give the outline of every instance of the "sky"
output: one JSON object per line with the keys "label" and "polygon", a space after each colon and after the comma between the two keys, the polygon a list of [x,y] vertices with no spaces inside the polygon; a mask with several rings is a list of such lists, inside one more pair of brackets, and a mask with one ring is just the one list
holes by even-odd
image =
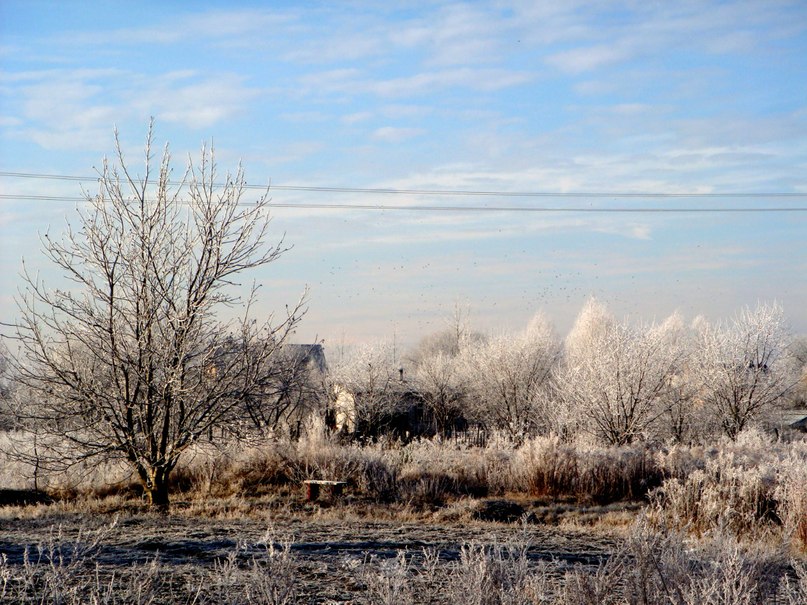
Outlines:
{"label": "sky", "polygon": [[[795,333],[807,333],[807,4],[800,0],[646,2],[642,1],[361,2],[96,2],[0,0],[0,322],[14,321],[22,262],[58,284],[41,254],[40,236],[76,224],[76,198],[93,191],[95,168],[113,151],[115,127],[132,164],[139,164],[149,118],[155,117],[157,143],[169,142],[177,171],[212,140],[221,173],[243,165],[249,184],[269,187],[274,204],[271,236],[292,246],[279,260],[243,278],[261,284],[258,316],[279,312],[308,289],[308,311],[294,338],[301,343],[324,339],[326,347],[387,338],[407,345],[446,326],[457,304],[468,309],[472,328],[489,331],[518,329],[540,310],[565,334],[586,299],[595,295],[617,315],[652,321],[673,313],[719,319],[760,302],[780,302]],[[83,180],[47,179],[40,175],[87,177]],[[338,189],[322,191],[287,189],[294,186]]]}

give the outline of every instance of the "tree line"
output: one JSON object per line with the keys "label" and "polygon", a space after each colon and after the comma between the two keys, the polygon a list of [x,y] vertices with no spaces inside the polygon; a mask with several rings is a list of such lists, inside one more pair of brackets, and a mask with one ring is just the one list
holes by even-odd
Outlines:
{"label": "tree line", "polygon": [[732,439],[749,426],[770,421],[797,394],[802,367],[787,329],[782,308],[777,303],[742,309],[731,319],[712,323],[700,316],[689,324],[677,313],[660,322],[646,323],[617,318],[600,302],[593,298],[584,305],[567,337],[559,338],[544,314],[536,314],[523,330],[493,335],[474,333],[460,317],[452,327],[424,339],[404,361],[409,370],[403,386],[389,345],[382,342],[360,347],[335,368],[333,378],[363,395],[357,414],[371,416],[394,411],[402,388],[419,392],[439,432],[459,417],[502,431],[517,441],[534,434],[555,434],[569,437],[585,433],[604,443],[618,446],[645,439],[692,443],[724,434]]}

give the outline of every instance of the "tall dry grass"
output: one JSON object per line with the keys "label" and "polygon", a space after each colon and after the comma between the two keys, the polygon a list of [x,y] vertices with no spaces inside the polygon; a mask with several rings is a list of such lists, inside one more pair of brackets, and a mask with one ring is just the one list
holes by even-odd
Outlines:
{"label": "tall dry grass", "polygon": [[157,605],[192,604],[255,605],[290,605],[298,602],[296,581],[297,565],[290,553],[289,543],[276,548],[273,542],[263,543],[263,553],[246,557],[241,544],[225,558],[214,562],[212,567],[202,566],[191,568],[162,563],[158,557],[148,561],[125,565],[100,564],[97,556],[104,548],[104,541],[116,528],[111,524],[72,538],[65,537],[56,527],[44,543],[27,546],[22,564],[12,565],[5,554],[0,555],[0,603],[47,605]]}
{"label": "tall dry grass", "polygon": [[[744,432],[734,441],[723,439],[711,446],[651,446],[640,443],[615,448],[582,441],[567,442],[555,436],[538,436],[516,443],[495,434],[482,448],[451,440],[431,439],[402,444],[390,441],[369,444],[343,443],[327,432],[321,423],[311,422],[302,438],[297,441],[275,439],[249,445],[199,443],[187,452],[173,476],[173,497],[201,501],[214,497],[250,498],[279,492],[300,494],[299,483],[306,479],[333,479],[347,482],[347,502],[395,503],[417,509],[434,509],[467,498],[503,498],[510,494],[541,499],[571,501],[587,505],[624,501],[649,502],[670,527],[681,528],[700,536],[719,528],[750,540],[783,539],[797,551],[807,552],[807,440],[783,442],[757,431]],[[78,470],[65,476],[38,474],[39,486],[56,493],[137,496],[137,484],[125,467],[113,464]],[[6,459],[0,467],[0,486],[33,487],[34,469]],[[26,444],[25,435],[2,436],[19,446]]]}
{"label": "tall dry grass", "polygon": [[[630,534],[616,552],[596,567],[568,566],[554,561],[532,560],[529,543],[520,542],[498,545],[467,544],[462,547],[459,560],[446,564],[442,577],[425,556],[421,565],[415,564],[414,558],[401,554],[382,568],[365,570],[365,576],[375,577],[376,581],[365,581],[370,586],[381,584],[389,589],[381,594],[371,591],[370,603],[467,603],[473,605],[603,605],[745,605],[771,603],[802,603],[807,597],[807,574],[804,566],[796,562],[791,570],[779,552],[749,549],[727,534],[714,535],[709,540],[696,544],[689,543],[684,534],[650,522],[645,516],[637,520]],[[435,576],[444,580],[435,583]]]}
{"label": "tall dry grass", "polygon": [[651,489],[660,484],[663,477],[656,463],[653,450],[643,445],[612,447],[603,446],[582,441],[567,443],[554,436],[543,436],[532,438],[513,450],[510,467],[511,489],[541,496],[560,497],[572,497],[581,502],[607,503],[622,500],[642,500]]}
{"label": "tall dry grass", "polygon": [[651,501],[670,524],[701,535],[720,528],[748,540],[765,539],[774,534],[780,535],[798,550],[807,550],[807,441],[784,443],[757,431],[750,431],[740,435],[736,441],[722,440],[712,448],[674,448],[658,454],[658,463],[668,477],[660,488],[651,494]]}

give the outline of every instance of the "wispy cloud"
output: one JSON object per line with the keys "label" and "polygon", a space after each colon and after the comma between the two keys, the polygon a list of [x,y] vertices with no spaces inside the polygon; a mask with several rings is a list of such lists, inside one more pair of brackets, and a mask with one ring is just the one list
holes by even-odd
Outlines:
{"label": "wispy cloud", "polygon": [[46,149],[83,149],[96,150],[105,148],[108,134],[114,124],[135,121],[142,123],[152,115],[163,121],[178,123],[193,129],[208,128],[245,110],[248,104],[259,92],[244,85],[243,78],[226,74],[201,74],[191,70],[170,72],[157,77],[117,70],[53,70],[21,73],[6,79],[17,97],[18,114],[5,116],[3,126],[10,128],[17,138],[28,137]]}
{"label": "wispy cloud", "polygon": [[627,49],[606,45],[599,45],[584,48],[580,48],[561,52],[550,55],[547,59],[548,63],[562,70],[575,74],[598,69],[622,61],[631,55]]}
{"label": "wispy cloud", "polygon": [[125,27],[92,31],[72,31],[54,39],[55,43],[90,46],[128,46],[145,44],[152,45],[168,45],[187,40],[196,41],[201,39],[213,42],[233,38],[243,40],[245,36],[267,38],[275,30],[293,26],[298,20],[297,15],[291,11],[233,9],[210,11],[195,13],[167,15],[163,21],[146,26]]}
{"label": "wispy cloud", "polygon": [[399,143],[425,134],[426,130],[419,128],[411,128],[386,126],[376,129],[373,133],[373,138],[384,142]]}
{"label": "wispy cloud", "polygon": [[494,91],[521,85],[530,81],[534,77],[530,73],[505,69],[460,67],[434,71],[423,71],[412,75],[395,78],[379,78],[352,68],[338,69],[308,74],[300,78],[299,82],[307,92],[321,95],[325,93],[371,94],[382,97],[395,98],[402,98],[434,93],[443,90],[457,88],[479,91]]}
{"label": "wispy cloud", "polygon": [[393,44],[409,49],[417,49],[426,50],[427,63],[437,65],[459,65],[471,62],[480,63],[489,63],[500,59],[503,50],[502,46],[513,26],[511,21],[496,11],[479,5],[453,4],[439,8],[436,14],[409,22],[391,32],[389,37]]}
{"label": "wispy cloud", "polygon": [[532,74],[504,69],[470,68],[466,67],[429,72],[424,72],[411,76],[378,81],[364,84],[367,91],[383,96],[395,97],[416,95],[440,89],[459,87],[482,91],[493,91],[520,85],[530,81]]}

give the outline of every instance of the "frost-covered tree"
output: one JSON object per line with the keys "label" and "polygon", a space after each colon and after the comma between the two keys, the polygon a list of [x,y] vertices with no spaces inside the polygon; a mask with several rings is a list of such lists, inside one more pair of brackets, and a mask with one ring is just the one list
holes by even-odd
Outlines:
{"label": "frost-covered tree", "polygon": [[432,421],[436,432],[443,433],[449,429],[458,418],[462,417],[464,404],[466,400],[467,380],[463,374],[461,361],[459,357],[439,351],[421,359],[414,370],[414,382],[418,392],[422,398]]}
{"label": "frost-covered tree", "polygon": [[329,371],[329,383],[334,402],[338,428],[349,431],[376,426],[397,410],[400,403],[401,381],[401,373],[395,362],[394,346],[386,341],[379,341],[358,346],[345,352],[340,360]]}
{"label": "frost-covered tree", "polygon": [[696,325],[697,357],[694,363],[699,379],[699,398],[725,434],[733,439],[746,427],[763,418],[784,401],[784,396],[795,382],[787,360],[789,337],[785,324],[783,310],[778,304],[760,304],[755,309],[744,308],[731,321],[714,324],[702,320]]}
{"label": "frost-covered tree", "polygon": [[807,403],[807,336],[802,335],[792,340],[788,349],[788,353],[789,363],[792,369],[796,383],[793,388],[789,393],[788,398],[792,405],[799,407],[804,407]]}
{"label": "frost-covered tree", "polygon": [[661,440],[680,444],[684,444],[699,441],[710,433],[708,416],[697,398],[698,388],[689,363],[692,357],[688,355],[682,362],[682,366],[672,377],[668,388],[659,401],[662,413],[655,424],[653,433]]}
{"label": "frost-covered tree", "polygon": [[471,330],[468,319],[468,308],[456,303],[452,316],[444,329],[424,337],[407,357],[411,365],[411,375],[418,392],[423,399],[427,414],[433,423],[434,430],[441,433],[450,429],[457,419],[464,418],[464,407],[467,400],[468,378],[464,368],[462,352],[482,346],[486,339],[484,335]]}
{"label": "frost-covered tree", "polygon": [[674,315],[660,324],[638,325],[617,321],[600,302],[592,299],[582,309],[566,341],[564,364],[558,376],[563,400],[582,429],[592,433],[607,443],[618,445],[626,444],[645,434],[651,425],[664,413],[687,352],[681,337],[683,326],[679,317]]}
{"label": "frost-covered tree", "polygon": [[9,374],[9,355],[4,345],[0,341],[0,430],[4,430],[10,427],[11,423],[11,415],[9,406],[9,402],[12,392],[8,374]]}
{"label": "frost-covered tree", "polygon": [[495,336],[482,343],[471,343],[463,353],[463,370],[469,389],[467,410],[474,419],[493,427],[507,431],[513,438],[520,439],[532,431],[545,429],[548,421],[544,410],[554,368],[560,353],[560,346],[552,327],[544,315],[539,313],[535,315],[524,331]]}
{"label": "frost-covered tree", "polygon": [[270,371],[265,373],[265,377],[255,395],[245,400],[240,416],[242,422],[249,419],[253,428],[260,433],[270,431],[276,435],[278,431],[285,432],[292,438],[299,436],[304,422],[313,414],[324,411],[328,404],[324,352],[321,345],[287,344],[278,348],[274,354],[268,361]]}
{"label": "frost-covered tree", "polygon": [[[25,426],[39,435],[39,463],[66,465],[95,458],[123,460],[131,466],[152,505],[167,509],[169,478],[185,450],[217,426],[238,426],[234,414],[248,398],[259,396],[267,375],[275,371],[273,356],[300,318],[300,305],[292,307],[278,323],[257,323],[248,316],[254,293],[242,301],[233,287],[243,272],[275,262],[284,251],[283,243],[269,243],[268,197],[247,204],[243,199],[246,184],[242,169],[220,181],[212,150],[203,148],[199,162],[174,181],[167,147],[155,167],[149,127],[142,174],[126,162],[116,133],[116,165],[105,161],[99,171],[98,192],[89,194],[62,238],[43,236],[43,253],[70,282],[68,289],[50,288],[25,267],[16,333],[15,376],[30,398],[16,410]],[[218,313],[244,303],[243,318],[222,322]]]}
{"label": "frost-covered tree", "polygon": [[450,358],[458,357],[463,349],[474,344],[479,344],[485,340],[484,335],[471,329],[468,317],[469,309],[456,303],[453,313],[449,319],[445,328],[423,337],[417,345],[407,356],[409,362],[416,367],[420,364],[421,360],[434,356],[441,355]]}

